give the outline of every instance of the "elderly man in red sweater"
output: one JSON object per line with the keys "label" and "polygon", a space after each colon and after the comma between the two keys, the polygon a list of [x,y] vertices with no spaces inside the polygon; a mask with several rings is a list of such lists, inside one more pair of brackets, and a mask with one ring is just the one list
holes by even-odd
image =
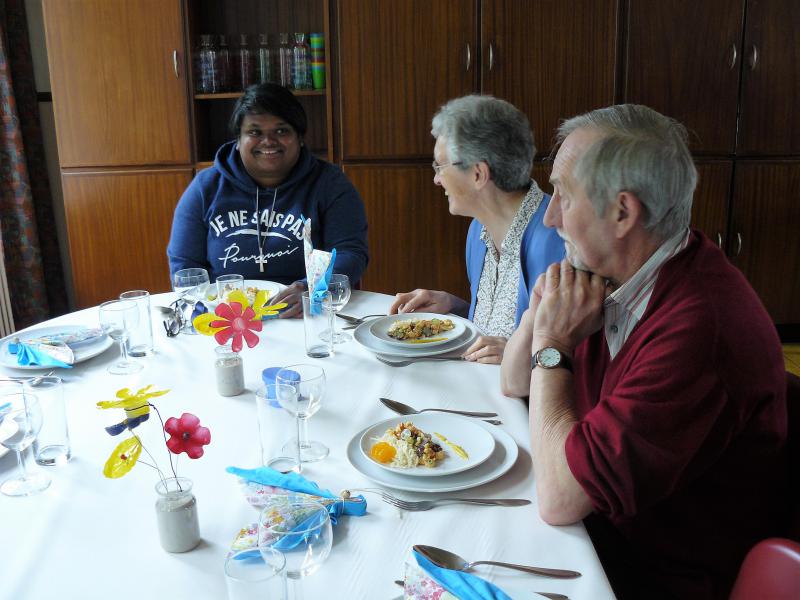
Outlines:
{"label": "elderly man in red sweater", "polygon": [[552,266],[539,279],[519,327],[510,340],[501,366],[504,394],[530,397],[530,432],[539,508],[542,518],[553,525],[584,520],[619,598],[726,598],[745,553],[757,540],[777,533],[785,513],[785,451],[786,427],[785,373],[779,340],[768,314],[745,278],[703,234],[689,228],[692,199],[697,177],[682,125],[644,106],[622,105],[597,110],[568,120],[559,129],[560,146],[550,178],[555,191],[543,221],[563,237],[568,259]]}

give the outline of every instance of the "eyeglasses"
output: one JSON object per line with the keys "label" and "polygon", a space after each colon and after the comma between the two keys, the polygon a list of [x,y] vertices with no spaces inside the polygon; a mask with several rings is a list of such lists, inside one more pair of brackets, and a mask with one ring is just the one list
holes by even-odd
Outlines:
{"label": "eyeglasses", "polygon": [[187,306],[183,301],[179,299],[170,304],[170,308],[172,308],[172,314],[166,319],[162,323],[166,333],[167,337],[176,337],[180,332],[184,325],[183,309]]}
{"label": "eyeglasses", "polygon": [[436,175],[440,175],[443,169],[449,166],[455,166],[464,164],[461,161],[442,164],[437,164],[434,160],[432,163],[432,167]]}

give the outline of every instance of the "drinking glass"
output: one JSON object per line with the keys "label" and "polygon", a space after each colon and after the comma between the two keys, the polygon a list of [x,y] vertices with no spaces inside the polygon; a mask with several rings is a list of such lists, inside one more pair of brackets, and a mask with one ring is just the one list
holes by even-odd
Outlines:
{"label": "drinking glass", "polygon": [[130,374],[140,372],[144,366],[140,363],[129,361],[127,351],[127,340],[132,330],[138,325],[139,317],[139,308],[135,302],[128,300],[111,300],[99,305],[99,318],[101,327],[106,334],[120,344],[121,360],[108,368],[108,372],[112,374]]}
{"label": "drinking glass", "polygon": [[285,557],[278,551],[265,546],[258,551],[250,549],[240,551],[229,556],[225,562],[225,571],[228,600],[286,600]]}
{"label": "drinking glass", "polygon": [[188,268],[176,271],[173,276],[173,289],[179,296],[182,301],[190,307],[188,318],[184,319],[184,331],[187,333],[196,333],[192,325],[191,315],[194,309],[195,304],[206,299],[210,281],[208,273],[204,268]]}
{"label": "drinking glass", "polygon": [[38,399],[34,395],[18,390],[13,390],[0,395],[0,405],[9,404],[8,411],[4,415],[0,424],[0,443],[7,448],[16,452],[21,476],[4,481],[0,487],[0,492],[9,496],[26,496],[42,491],[50,485],[50,478],[44,473],[40,471],[29,473],[25,464],[25,451],[31,446],[42,426],[42,413]]}
{"label": "drinking glass", "polygon": [[236,274],[228,274],[219,276],[216,281],[217,291],[217,300],[224,303],[227,302],[227,296],[233,291],[238,290],[244,293],[244,279],[242,275]]}
{"label": "drinking glass", "polygon": [[286,577],[297,580],[309,576],[318,570],[329,556],[332,544],[332,526],[327,508],[319,503],[297,495],[277,496],[271,498],[261,512],[258,531],[259,547],[262,553],[268,550],[278,550],[286,557]]}
{"label": "drinking glass", "polygon": [[298,364],[289,366],[279,371],[276,377],[276,384],[286,384],[294,387],[296,394],[279,394],[277,399],[281,406],[295,416],[297,423],[297,437],[292,439],[283,446],[283,453],[287,456],[299,456],[301,462],[313,462],[324,459],[329,453],[328,447],[319,442],[309,440],[307,420],[319,410],[325,391],[326,380],[324,371],[321,367],[305,364]]}
{"label": "drinking glass", "polygon": [[[343,274],[333,274],[328,284],[328,290],[331,295],[331,306],[334,313],[340,312],[350,299],[351,293],[351,286],[348,276]],[[335,331],[335,320],[334,318],[333,344],[343,343],[351,339],[350,335],[341,331]],[[320,336],[329,341],[330,336]]]}
{"label": "drinking glass", "polygon": [[[266,465],[273,469],[286,473],[292,471],[300,473],[302,469],[299,451],[299,446],[296,442],[290,453],[286,453],[279,442],[275,440],[279,431],[288,427],[289,416],[284,413],[280,407],[294,407],[296,402],[297,390],[294,385],[271,383],[257,390],[256,395],[257,415],[261,450],[262,464]],[[298,433],[294,441],[299,441],[299,421],[295,415],[293,421]],[[288,408],[286,412],[293,414]]]}

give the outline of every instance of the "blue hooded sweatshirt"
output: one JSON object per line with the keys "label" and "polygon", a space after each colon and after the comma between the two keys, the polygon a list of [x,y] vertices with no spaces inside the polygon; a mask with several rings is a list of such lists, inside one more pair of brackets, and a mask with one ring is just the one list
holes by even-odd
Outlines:
{"label": "blue hooded sweatshirt", "polygon": [[[338,167],[318,159],[303,146],[296,165],[285,181],[275,188],[259,187],[246,171],[233,141],[223,145],[217,152],[213,166],[198,173],[181,198],[175,210],[170,240],[167,250],[171,274],[182,268],[199,267],[206,268],[212,281],[222,274],[237,273],[248,279],[260,279],[290,284],[306,277],[300,215],[311,219],[313,248],[329,251],[336,247],[335,272],[347,274],[353,284],[359,281],[368,262],[367,225],[364,205],[357,191]],[[259,262],[260,254],[266,259],[262,273]]]}

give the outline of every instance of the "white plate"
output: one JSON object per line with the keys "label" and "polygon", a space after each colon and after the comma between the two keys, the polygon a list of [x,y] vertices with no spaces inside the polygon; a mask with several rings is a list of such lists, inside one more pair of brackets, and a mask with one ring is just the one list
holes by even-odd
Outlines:
{"label": "white plate", "polygon": [[495,439],[495,448],[489,458],[479,466],[463,472],[439,477],[420,478],[392,472],[382,468],[373,461],[365,457],[360,448],[360,440],[366,430],[358,433],[352,438],[347,447],[347,458],[355,469],[370,480],[390,488],[415,492],[432,493],[457,491],[472,488],[493,481],[508,472],[517,460],[518,448],[513,439],[499,427],[476,421],[478,425],[486,429]]}
{"label": "white plate", "polygon": [[[486,461],[495,449],[495,438],[472,418],[446,414],[421,414],[395,417],[380,422],[367,429],[362,436],[359,443],[363,455],[371,462],[388,471],[414,477],[437,477],[450,475],[474,468]],[[424,432],[430,434],[434,442],[439,444],[445,450],[445,459],[434,467],[395,468],[379,463],[370,457],[370,450],[379,438],[383,436],[386,430],[408,421]],[[436,433],[444,435],[451,443],[461,446],[468,455],[467,459],[462,458],[445,442],[438,437]]]}
{"label": "white plate", "polygon": [[[465,324],[459,320],[453,319],[446,315],[431,313],[407,313],[392,315],[370,321],[370,333],[383,342],[393,346],[418,348],[423,347],[431,347],[441,345],[459,337],[465,332]],[[426,320],[437,319],[441,320],[450,319],[454,325],[453,329],[441,333],[431,338],[438,341],[423,342],[411,340],[398,340],[389,336],[388,331],[394,323],[413,319]]]}
{"label": "white plate", "polygon": [[430,356],[452,352],[469,345],[479,335],[479,331],[470,321],[457,317],[449,316],[449,318],[463,322],[465,330],[460,337],[435,347],[427,347],[427,345],[398,347],[386,344],[371,334],[369,329],[372,324],[368,321],[357,327],[353,332],[354,339],[361,345],[374,353],[394,357],[413,357]]}
{"label": "white plate", "polygon": [[[21,341],[61,332],[77,331],[85,328],[85,326],[71,325],[62,325],[33,329],[13,334],[0,341],[0,365],[14,369],[31,370],[53,369],[59,367],[32,365],[19,365],[15,354],[9,352],[8,345],[13,339],[18,337]],[[73,348],[75,364],[85,361],[103,352],[113,344],[113,340],[105,335],[91,342]]]}
{"label": "white plate", "polygon": [[[270,298],[274,298],[276,294],[286,288],[285,285],[275,282],[264,280],[244,280],[243,285],[245,293],[249,287],[256,288],[260,290],[267,290],[270,294]],[[213,311],[220,302],[215,298],[214,300],[207,300],[203,302],[210,311]],[[208,293],[216,294],[217,290],[216,282],[209,286]]]}

